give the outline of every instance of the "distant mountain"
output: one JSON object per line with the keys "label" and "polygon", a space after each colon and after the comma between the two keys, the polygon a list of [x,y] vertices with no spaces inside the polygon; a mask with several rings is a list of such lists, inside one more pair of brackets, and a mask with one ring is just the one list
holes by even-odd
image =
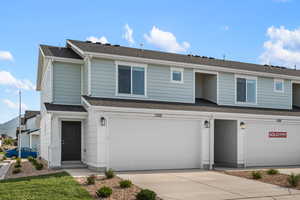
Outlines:
{"label": "distant mountain", "polygon": [[3,134],[5,134],[11,137],[16,138],[16,128],[18,127],[18,123],[19,123],[18,117],[16,117],[2,124],[0,124],[0,135]]}

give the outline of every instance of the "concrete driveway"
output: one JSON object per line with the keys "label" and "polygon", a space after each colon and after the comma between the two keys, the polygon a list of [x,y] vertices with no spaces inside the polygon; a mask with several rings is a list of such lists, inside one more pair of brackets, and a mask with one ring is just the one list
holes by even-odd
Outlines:
{"label": "concrete driveway", "polygon": [[247,199],[264,200],[293,200],[300,199],[300,191],[284,188],[277,186],[256,181],[223,174],[218,172],[210,171],[169,171],[165,172],[147,172],[127,173],[117,174],[122,178],[131,180],[135,184],[142,188],[147,188],[156,192],[159,196],[165,200],[243,200]]}

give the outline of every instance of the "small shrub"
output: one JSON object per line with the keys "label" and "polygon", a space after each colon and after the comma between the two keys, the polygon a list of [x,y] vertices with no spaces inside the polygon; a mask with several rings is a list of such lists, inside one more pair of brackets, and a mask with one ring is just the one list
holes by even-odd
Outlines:
{"label": "small shrub", "polygon": [[21,168],[22,167],[21,164],[17,163],[13,166],[16,168]]}
{"label": "small shrub", "polygon": [[109,179],[113,178],[115,175],[114,171],[111,169],[107,170],[106,169],[105,174],[106,178]]}
{"label": "small shrub", "polygon": [[2,161],[6,160],[8,158],[4,155],[2,158]]}
{"label": "small shrub", "polygon": [[21,164],[21,159],[20,158],[16,158],[16,162],[17,164]]}
{"label": "small shrub", "polygon": [[3,142],[3,145],[8,145],[9,146],[13,145],[14,141],[12,138],[4,138],[2,142]]}
{"label": "small shrub", "polygon": [[145,189],[141,190],[136,196],[136,199],[139,200],[155,200],[156,198],[156,193],[152,191],[147,189]]}
{"label": "small shrub", "polygon": [[262,177],[262,175],[260,171],[253,171],[252,174],[252,178],[258,180],[256,179],[261,179]]}
{"label": "small shrub", "polygon": [[44,166],[42,163],[36,163],[35,166],[36,170],[42,170]]}
{"label": "small shrub", "polygon": [[300,178],[300,175],[298,175],[300,174],[296,175],[293,173],[287,177],[287,180],[290,185],[290,186],[294,187],[298,186]]}
{"label": "small shrub", "polygon": [[17,174],[21,172],[21,169],[19,168],[17,168],[12,171],[13,174]]}
{"label": "small shrub", "polygon": [[31,156],[30,156],[27,158],[29,162],[31,162],[35,159]]}
{"label": "small shrub", "polygon": [[31,162],[34,166],[38,164],[38,162],[34,157],[31,161]]}
{"label": "small shrub", "polygon": [[123,180],[119,182],[120,187],[123,188],[128,188],[132,186],[132,182],[129,180]]}
{"label": "small shrub", "polygon": [[278,173],[280,172],[276,169],[269,169],[268,171],[267,169],[267,174],[272,175],[280,174]]}
{"label": "small shrub", "polygon": [[110,196],[112,193],[112,189],[109,187],[103,186],[105,187],[101,187],[99,190],[98,189],[96,193],[98,197],[102,198],[106,198]]}
{"label": "small shrub", "polygon": [[89,177],[88,175],[86,182],[88,185],[92,185],[96,183],[95,182],[96,176],[94,175],[90,175]]}

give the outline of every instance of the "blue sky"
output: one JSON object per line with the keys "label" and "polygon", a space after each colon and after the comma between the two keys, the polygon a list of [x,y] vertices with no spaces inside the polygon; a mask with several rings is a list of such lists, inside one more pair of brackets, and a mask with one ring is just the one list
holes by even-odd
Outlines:
{"label": "blue sky", "polygon": [[24,109],[39,109],[39,93],[34,90],[36,80],[38,44],[44,44],[64,46],[66,39],[72,39],[85,40],[92,36],[101,41],[106,40],[110,43],[136,47],[142,43],[144,48],[183,53],[189,53],[220,58],[225,54],[227,59],[256,63],[267,63],[277,65],[283,65],[291,67],[295,64],[300,65],[300,2],[295,0],[251,0],[179,1],[154,1],[103,1],[83,0],[61,1],[56,0],[46,1],[29,0],[23,1],[12,0],[1,2],[0,13],[0,123],[8,120],[17,115],[18,111],[17,107],[18,89],[22,89]]}

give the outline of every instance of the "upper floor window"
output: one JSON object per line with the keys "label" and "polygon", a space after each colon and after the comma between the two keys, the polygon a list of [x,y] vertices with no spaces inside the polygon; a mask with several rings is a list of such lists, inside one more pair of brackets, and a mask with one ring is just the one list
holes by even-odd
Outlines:
{"label": "upper floor window", "polygon": [[284,80],[280,79],[274,79],[274,91],[277,92],[284,92]]}
{"label": "upper floor window", "polygon": [[236,101],[239,103],[256,103],[257,92],[256,83],[257,82],[256,78],[250,77],[237,77],[236,80]]}
{"label": "upper floor window", "polygon": [[136,95],[145,96],[146,92],[145,91],[146,85],[145,72],[146,74],[145,66],[132,65],[122,64],[118,64],[117,67],[117,92],[118,94],[131,95]]}
{"label": "upper floor window", "polygon": [[171,82],[179,83],[183,83],[183,75],[184,69],[182,68],[171,68]]}

